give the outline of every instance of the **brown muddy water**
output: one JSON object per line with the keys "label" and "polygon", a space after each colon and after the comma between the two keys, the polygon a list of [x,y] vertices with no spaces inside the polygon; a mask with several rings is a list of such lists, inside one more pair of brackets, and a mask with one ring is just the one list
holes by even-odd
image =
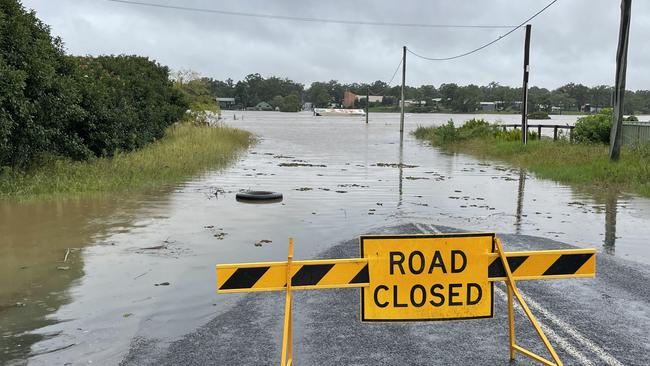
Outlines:
{"label": "brown muddy water", "polygon": [[[478,160],[470,156],[444,153],[408,135],[417,125],[444,124],[450,117],[459,122],[475,117],[517,124],[518,115],[407,115],[404,142],[399,144],[399,116],[395,114],[372,114],[368,126],[358,117],[314,117],[309,113],[287,114],[276,112],[224,112],[228,124],[257,133],[261,142],[229,168],[201,176],[179,186],[139,195],[37,203],[0,203],[0,364],[18,365],[89,364],[119,364],[133,338],[157,339],[164,344],[192,330],[233,306],[239,296],[216,296],[214,265],[219,263],[284,260],[288,236],[296,239],[296,258],[306,259],[341,240],[372,232],[374,228],[408,222],[423,222],[478,231],[512,232],[547,237],[580,246],[597,247],[604,255],[615,255],[646,264],[650,263],[650,200],[630,194],[592,194],[549,181],[499,163]],[[271,190],[284,193],[284,202],[256,206],[235,201],[235,193],[242,189]],[[576,116],[556,116],[545,124],[574,123]]]}

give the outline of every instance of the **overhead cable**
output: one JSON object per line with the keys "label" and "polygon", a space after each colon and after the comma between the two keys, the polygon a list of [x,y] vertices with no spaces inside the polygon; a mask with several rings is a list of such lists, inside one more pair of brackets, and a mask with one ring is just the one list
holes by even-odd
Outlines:
{"label": "overhead cable", "polygon": [[423,28],[458,28],[499,29],[514,27],[511,25],[482,25],[460,24],[440,24],[418,23],[387,22],[321,18],[290,16],[284,15],[266,14],[203,8],[191,7],[138,1],[124,0],[104,0],[110,2],[141,6],[177,10],[192,12],[206,13],[244,17],[308,22],[329,23],[368,26],[398,27]]}
{"label": "overhead cable", "polygon": [[472,54],[488,47],[506,37],[514,32],[539,15],[559,0],[554,0],[539,11],[509,31],[495,39],[479,47],[461,54],[455,56],[449,57],[440,58],[428,57],[418,54],[407,48],[408,52],[413,55],[420,58],[431,61],[444,61],[456,59]]}

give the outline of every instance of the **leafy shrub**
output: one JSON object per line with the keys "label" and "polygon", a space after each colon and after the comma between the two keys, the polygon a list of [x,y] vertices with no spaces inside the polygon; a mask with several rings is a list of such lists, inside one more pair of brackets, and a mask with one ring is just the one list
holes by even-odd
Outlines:
{"label": "leafy shrub", "polygon": [[181,93],[172,87],[167,68],[143,57],[129,56],[73,57],[65,55],[61,40],[50,35],[48,26],[39,21],[33,12],[28,12],[15,0],[0,1],[0,167],[5,166],[24,169],[47,156],[54,155],[80,160],[138,148],[163,136],[165,128],[181,117],[187,108],[187,102]]}
{"label": "leafy shrub", "polygon": [[612,113],[611,109],[604,109],[597,114],[592,115],[579,118],[576,123],[573,132],[573,136],[576,142],[599,143],[609,144],[610,132],[612,124]]}
{"label": "leafy shrub", "polygon": [[181,92],[174,88],[169,78],[169,69],[143,57],[123,56],[75,57],[79,69],[77,74],[78,86],[82,96],[81,106],[85,112],[85,118],[72,132],[80,135],[88,148],[97,156],[110,156],[119,151],[128,151],[139,148],[162,137],[166,127],[182,117],[188,106],[187,101]]}
{"label": "leafy shrub", "polygon": [[455,128],[453,120],[450,119],[447,124],[440,126],[435,129],[435,134],[437,142],[441,144],[445,144],[453,142],[458,139],[458,133],[456,128]]}
{"label": "leafy shrub", "polygon": [[38,20],[33,12],[27,12],[16,0],[0,1],[0,166],[25,167],[40,155],[48,152],[63,153],[67,155],[83,157],[89,155],[81,140],[73,136],[67,137],[61,130],[62,126],[74,124],[82,117],[83,112],[76,103],[80,99],[73,82],[74,66],[66,59],[60,39],[51,36],[47,25]]}
{"label": "leafy shrub", "polygon": [[[522,137],[522,133],[521,129],[512,129],[505,131],[496,131],[494,135],[496,139],[508,141],[520,141]],[[529,131],[528,134],[528,139],[531,140],[537,139],[538,137],[537,133]]]}
{"label": "leafy shrub", "polygon": [[540,120],[545,119],[551,119],[547,112],[541,111],[536,111],[528,114],[528,119]]}
{"label": "leafy shrub", "polygon": [[284,97],[280,105],[280,111],[283,112],[297,112],[301,110],[301,108],[300,99],[295,94],[291,94],[285,97]]}
{"label": "leafy shrub", "polygon": [[457,129],[458,133],[458,138],[461,140],[474,138],[494,135],[496,129],[486,121],[482,119],[470,119]]}

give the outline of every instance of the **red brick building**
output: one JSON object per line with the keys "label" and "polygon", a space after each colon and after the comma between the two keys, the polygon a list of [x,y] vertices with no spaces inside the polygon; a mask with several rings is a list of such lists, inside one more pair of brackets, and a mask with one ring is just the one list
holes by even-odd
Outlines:
{"label": "red brick building", "polygon": [[346,108],[354,108],[355,103],[357,96],[357,95],[351,92],[347,91],[344,92],[344,97],[342,103],[343,107]]}

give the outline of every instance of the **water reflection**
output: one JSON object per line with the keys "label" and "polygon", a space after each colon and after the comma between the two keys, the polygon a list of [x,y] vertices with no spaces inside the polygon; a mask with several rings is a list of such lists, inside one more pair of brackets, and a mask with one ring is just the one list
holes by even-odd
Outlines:
{"label": "water reflection", "polygon": [[[1,335],[0,365],[11,357],[25,358],[35,337],[59,335],[33,345],[30,354],[40,354],[75,342],[76,346],[28,360],[33,365],[76,363],[92,359],[95,364],[118,364],[132,337],[174,339],[199,326],[217,314],[225,312],[232,303],[214,294],[214,263],[285,260],[287,236],[296,238],[296,258],[311,258],[332,244],[395,223],[395,219],[424,222],[474,231],[512,232],[540,236],[588,247],[603,241],[603,219],[606,223],[604,250],[612,253],[617,232],[619,236],[615,255],[650,264],[648,247],[650,200],[636,197],[594,197],[593,192],[580,192],[550,181],[541,180],[501,164],[434,149],[406,134],[397,147],[399,114],[376,114],[370,124],[350,118],[315,118],[311,114],[270,112],[246,112],[228,124],[252,131],[263,139],[232,168],[202,176],[173,191],[124,201],[96,200],[33,206],[28,209],[16,204],[0,205],[0,303],[7,306],[0,311]],[[285,201],[272,205],[243,205],[234,200],[234,191],[251,188],[283,192]],[[410,131],[421,125],[446,122],[451,115],[410,115],[405,130]],[[67,247],[84,248],[72,253],[67,265],[61,263]],[[500,119],[507,123],[510,116],[483,116],[489,120]],[[460,121],[477,116],[453,116]],[[164,250],[141,250],[164,245]],[[24,302],[28,306],[16,307],[15,302]],[[42,328],[54,320],[61,323]],[[166,281],[170,286],[155,286]],[[68,270],[55,269],[63,264]],[[31,304],[43,302],[43,308]],[[267,238],[264,245],[254,245]],[[398,159],[396,178],[394,164]]]}
{"label": "water reflection", "polygon": [[615,254],[616,230],[616,221],[618,209],[618,194],[614,193],[609,193],[605,200],[605,237],[603,246],[606,253],[611,254]]}
{"label": "water reflection", "polygon": [[26,360],[32,345],[46,338],[57,334],[31,333],[35,330],[61,321],[51,316],[74,299],[68,290],[85,275],[83,248],[92,243],[109,246],[115,244],[103,241],[111,232],[129,229],[133,224],[131,212],[142,204],[143,196],[132,196],[124,200],[101,198],[24,203],[0,202],[0,335],[3,341],[0,350],[0,364],[7,364],[12,360]]}
{"label": "water reflection", "polygon": [[399,152],[399,160],[398,164],[399,174],[399,180],[398,189],[399,195],[397,207],[401,207],[402,206],[403,198],[403,172],[404,158],[403,160],[404,151],[403,134],[400,135]]}
{"label": "water reflection", "polygon": [[519,173],[518,187],[517,202],[515,220],[515,230],[516,234],[521,234],[522,216],[523,209],[524,193],[526,177],[526,171],[520,168]]}

